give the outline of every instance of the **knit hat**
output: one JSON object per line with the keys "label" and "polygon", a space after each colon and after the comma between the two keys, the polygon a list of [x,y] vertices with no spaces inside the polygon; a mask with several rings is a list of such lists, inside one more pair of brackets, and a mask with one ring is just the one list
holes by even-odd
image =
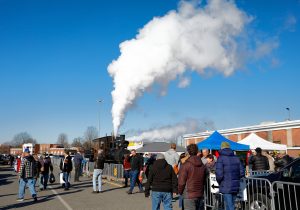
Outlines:
{"label": "knit hat", "polygon": [[26,153],[30,153],[30,152],[29,148],[25,148],[24,151]]}
{"label": "knit hat", "polygon": [[156,160],[163,159],[165,159],[165,156],[163,154],[159,153],[158,153],[156,157]]}
{"label": "knit hat", "polygon": [[222,142],[221,145],[221,149],[230,148],[230,144],[227,142]]}

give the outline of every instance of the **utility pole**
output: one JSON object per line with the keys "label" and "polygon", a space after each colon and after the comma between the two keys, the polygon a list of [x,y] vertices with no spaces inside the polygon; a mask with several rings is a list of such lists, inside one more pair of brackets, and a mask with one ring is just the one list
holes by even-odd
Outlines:
{"label": "utility pole", "polygon": [[100,130],[100,126],[101,122],[100,122],[101,108],[101,103],[104,101],[101,99],[97,101],[99,103],[99,107],[98,122],[98,136],[100,139],[101,135]]}

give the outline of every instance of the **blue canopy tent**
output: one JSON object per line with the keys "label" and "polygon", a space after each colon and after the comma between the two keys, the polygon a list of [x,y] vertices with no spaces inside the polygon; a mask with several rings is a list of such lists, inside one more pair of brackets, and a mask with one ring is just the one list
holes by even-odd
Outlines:
{"label": "blue canopy tent", "polygon": [[206,139],[201,142],[197,143],[198,149],[221,150],[221,143],[223,142],[227,142],[230,144],[230,148],[233,150],[240,151],[246,151],[250,149],[249,145],[240,144],[230,140],[221,135],[219,132],[216,131]]}

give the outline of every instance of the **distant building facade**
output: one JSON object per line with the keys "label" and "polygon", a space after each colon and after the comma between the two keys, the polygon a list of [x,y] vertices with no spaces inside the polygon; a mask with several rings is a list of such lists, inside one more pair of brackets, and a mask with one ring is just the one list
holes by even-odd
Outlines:
{"label": "distant building facade", "polygon": [[14,156],[18,155],[21,155],[23,151],[22,152],[22,148],[10,148],[10,152],[8,152],[12,155],[16,155]]}
{"label": "distant building facade", "polygon": [[[248,136],[249,134],[254,133],[262,138],[275,143],[283,144],[287,145],[288,149],[288,154],[297,158],[300,154],[300,120],[295,120],[293,121],[287,121],[275,123],[265,123],[258,125],[243,127],[229,129],[219,130],[217,131],[227,138],[231,140],[236,142],[241,140]],[[202,141],[211,135],[214,131],[208,131],[199,133],[191,134],[187,134],[183,136],[186,146],[192,143],[197,143]]]}

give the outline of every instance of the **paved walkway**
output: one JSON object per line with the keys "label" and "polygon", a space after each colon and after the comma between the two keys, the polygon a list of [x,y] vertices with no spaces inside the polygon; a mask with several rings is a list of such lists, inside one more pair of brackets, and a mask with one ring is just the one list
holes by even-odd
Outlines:
{"label": "paved walkway", "polygon": [[[50,185],[51,189],[38,192],[38,202],[34,203],[32,200],[28,189],[26,189],[25,200],[22,202],[17,202],[18,181],[16,176],[12,169],[7,166],[0,166],[0,209],[23,209],[29,210],[33,209],[44,210],[50,210],[54,209],[61,210],[67,209],[68,210],[147,210],[151,209],[151,198],[144,198],[144,194],[139,193],[135,193],[131,195],[127,195],[126,191],[128,190],[112,183],[104,183],[103,188],[104,192],[100,194],[92,194],[92,185],[91,178],[81,177],[81,182],[77,183],[71,183],[72,186],[69,191],[64,191],[58,183],[58,172],[55,172],[56,180],[55,184]],[[173,210],[179,210],[177,201],[173,205]],[[139,191],[138,190],[137,186],[134,191],[135,192]]]}

